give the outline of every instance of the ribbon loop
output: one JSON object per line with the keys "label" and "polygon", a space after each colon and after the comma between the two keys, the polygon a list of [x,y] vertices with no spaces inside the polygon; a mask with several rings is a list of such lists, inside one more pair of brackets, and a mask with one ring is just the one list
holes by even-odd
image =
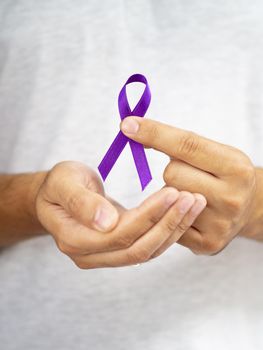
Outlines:
{"label": "ribbon loop", "polygon": [[[105,180],[127,143],[129,142],[132,153],[141,185],[143,191],[152,178],[143,145],[130,139],[120,131],[119,132],[112,143],[98,167],[98,169],[104,181]],[[149,106],[151,99],[151,95],[147,80],[142,74],[135,74],[130,76],[119,93],[118,102],[119,113],[122,120],[128,116],[137,116],[144,117],[145,114]],[[145,88],[140,99],[132,111],[130,107],[127,98],[126,87],[127,85],[136,82],[145,83]]]}

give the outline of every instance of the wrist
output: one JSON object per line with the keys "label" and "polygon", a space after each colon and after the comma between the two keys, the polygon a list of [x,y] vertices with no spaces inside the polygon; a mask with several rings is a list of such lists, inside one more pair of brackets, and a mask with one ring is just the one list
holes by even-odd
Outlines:
{"label": "wrist", "polygon": [[255,167],[256,181],[256,188],[254,197],[251,206],[249,219],[247,223],[240,233],[240,235],[249,238],[259,240],[263,240],[263,184],[263,168]]}
{"label": "wrist", "polygon": [[36,210],[36,199],[41,186],[44,182],[47,175],[47,172],[42,171],[44,172],[38,172],[26,175],[28,176],[28,189],[26,197],[26,201],[27,205],[26,206],[26,210],[32,222],[33,223],[42,228],[41,224],[39,222]]}
{"label": "wrist", "polygon": [[0,175],[0,247],[8,246],[22,240],[46,233],[39,221],[36,214],[35,203],[39,189],[45,178],[46,174],[45,172],[40,172],[36,173],[4,175]]}

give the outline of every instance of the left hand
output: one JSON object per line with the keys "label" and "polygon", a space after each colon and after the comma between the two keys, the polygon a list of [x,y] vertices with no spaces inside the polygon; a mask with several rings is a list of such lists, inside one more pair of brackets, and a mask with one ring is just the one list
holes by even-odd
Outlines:
{"label": "left hand", "polygon": [[53,237],[60,251],[70,257],[78,267],[84,269],[126,266],[145,262],[154,256],[156,251],[160,249],[166,241],[173,237],[177,241],[187,228],[189,228],[205,205],[203,196],[189,193],[185,191],[180,192],[173,188],[165,187],[148,197],[137,207],[127,210],[113,200],[105,196],[104,187],[96,172],[82,163],[70,161],[65,161],[57,164],[43,177],[35,198],[35,211],[36,218]]}
{"label": "left hand", "polygon": [[[196,254],[203,254],[214,255],[223,249],[236,235],[241,234],[248,229],[256,188],[256,180],[255,169],[249,158],[240,150],[208,139],[191,132],[148,119],[139,117],[128,117],[121,122],[121,130],[128,137],[144,145],[165,153],[171,158],[164,172],[164,180],[166,185],[175,187],[180,191],[185,190],[193,193],[197,192],[203,194],[207,201],[207,206],[191,226],[177,242],[189,248]],[[163,252],[157,251],[155,256]],[[168,240],[167,247],[171,244]]]}

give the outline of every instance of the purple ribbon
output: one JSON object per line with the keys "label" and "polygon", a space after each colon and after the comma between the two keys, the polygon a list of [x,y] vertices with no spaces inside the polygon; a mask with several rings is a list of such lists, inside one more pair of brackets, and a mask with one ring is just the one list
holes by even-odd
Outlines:
{"label": "purple ribbon", "polygon": [[[139,176],[142,189],[143,191],[152,178],[143,145],[137,142],[130,139],[121,132],[120,130],[112,143],[98,167],[98,169],[104,181],[105,180],[127,143],[129,142],[132,153],[138,174]],[[139,74],[135,74],[130,77],[122,88],[119,94],[118,100],[118,104],[120,116],[122,120],[128,116],[137,116],[144,117],[145,114],[149,106],[151,99],[151,95],[147,80],[143,75]],[[143,93],[139,101],[133,110],[131,111],[128,101],[126,91],[126,85],[135,82],[140,82],[146,85]]]}

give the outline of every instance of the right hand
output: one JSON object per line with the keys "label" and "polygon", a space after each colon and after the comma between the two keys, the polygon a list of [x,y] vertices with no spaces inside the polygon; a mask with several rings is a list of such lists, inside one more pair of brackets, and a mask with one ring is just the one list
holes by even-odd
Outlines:
{"label": "right hand", "polygon": [[[81,163],[66,161],[58,164],[50,170],[39,190],[36,200],[36,208],[38,219],[47,231],[52,234],[59,249],[73,260],[78,267],[86,269],[105,267],[114,267],[130,265],[145,262],[152,258],[155,252],[164,245],[173,238],[173,241],[177,241],[191,225],[204,207],[200,208],[200,202],[204,203],[204,198],[200,201],[200,195],[183,192],[179,193],[175,188],[165,187],[149,197],[137,207],[130,210],[127,210],[117,203],[105,197],[103,185],[98,176],[95,172]],[[199,210],[195,209],[199,206]]]}

